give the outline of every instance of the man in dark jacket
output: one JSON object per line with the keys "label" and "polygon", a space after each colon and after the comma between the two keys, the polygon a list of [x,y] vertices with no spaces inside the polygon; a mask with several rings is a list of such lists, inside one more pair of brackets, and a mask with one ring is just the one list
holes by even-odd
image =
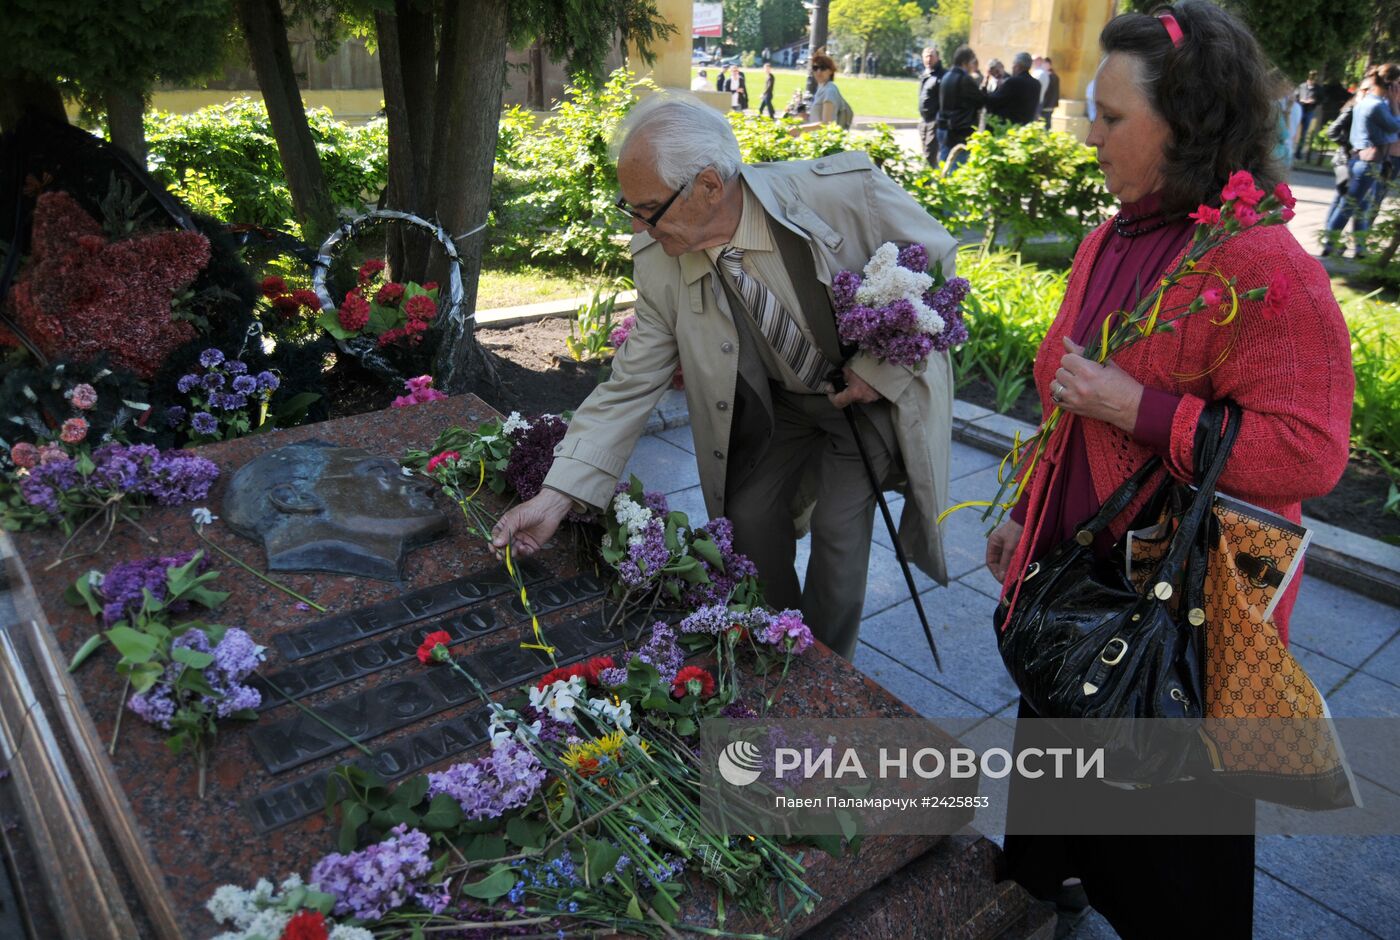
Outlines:
{"label": "man in dark jacket", "polygon": [[[986,105],[986,96],[970,73],[977,71],[977,57],[968,46],[961,46],[954,54],[952,68],[948,70],[938,84],[940,106],[936,120],[940,162],[947,161],[950,153],[957,146],[964,143],[977,127],[980,109]],[[960,151],[954,162],[955,166],[964,159],[965,151]]]}
{"label": "man in dark jacket", "polygon": [[1041,104],[1041,113],[1046,129],[1050,129],[1052,115],[1058,104],[1060,97],[1060,80],[1058,75],[1054,70],[1051,58],[1047,56],[1044,60],[1044,66],[1048,75],[1048,84],[1045,89]]}
{"label": "man in dark jacket", "polygon": [[1017,125],[1030,124],[1039,112],[1042,87],[1039,81],[1030,74],[1032,59],[1028,52],[1020,52],[1013,59],[1012,75],[987,98],[986,106],[989,113]]}
{"label": "man in dark jacket", "polygon": [[940,61],[939,51],[932,47],[926,47],[922,54],[925,70],[921,75],[918,98],[918,108],[920,117],[919,132],[925,157],[931,165],[936,165],[938,158],[938,146],[936,128],[936,119],[939,108],[938,85],[946,71]]}

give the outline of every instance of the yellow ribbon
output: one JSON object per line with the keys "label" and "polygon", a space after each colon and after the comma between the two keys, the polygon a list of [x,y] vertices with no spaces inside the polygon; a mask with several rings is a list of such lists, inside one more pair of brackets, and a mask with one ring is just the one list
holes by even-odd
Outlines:
{"label": "yellow ribbon", "polygon": [[[523,608],[530,613],[533,632],[536,643],[522,643],[519,648],[526,649],[533,649],[545,651],[552,659],[556,648],[544,642],[538,619],[529,603],[522,578],[519,594]],[[512,577],[516,576],[510,545],[506,545],[504,557],[508,572]]]}

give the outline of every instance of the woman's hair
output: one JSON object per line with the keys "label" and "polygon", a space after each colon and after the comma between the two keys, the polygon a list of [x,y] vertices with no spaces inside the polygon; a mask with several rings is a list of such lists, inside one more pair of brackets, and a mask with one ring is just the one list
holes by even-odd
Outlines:
{"label": "woman's hair", "polygon": [[1203,0],[1187,0],[1157,11],[1174,16],[1183,36],[1177,45],[1158,16],[1127,12],[1111,20],[1099,36],[1104,55],[1119,53],[1135,60],[1138,87],[1171,130],[1163,165],[1163,203],[1167,212],[1186,212],[1201,203],[1219,202],[1219,192],[1233,171],[1248,170],[1267,191],[1282,177],[1273,154],[1278,138],[1278,115],[1271,67],[1252,34],[1234,16]]}
{"label": "woman's hair", "polygon": [[693,180],[704,169],[713,166],[721,178],[727,181],[736,175],[742,162],[739,146],[728,121],[723,113],[690,95],[682,93],[653,93],[642,98],[621,121],[614,133],[611,147],[614,157],[620,154],[634,134],[643,134],[651,149],[658,175],[665,185],[677,189]]}
{"label": "woman's hair", "polygon": [[957,48],[953,56],[953,66],[958,67],[965,66],[976,59],[976,55],[970,47],[965,45]]}
{"label": "woman's hair", "polygon": [[835,60],[830,56],[824,53],[817,53],[811,57],[810,68],[824,68],[830,70],[834,75],[837,71],[837,66]]}
{"label": "woman's hair", "polygon": [[1392,86],[1400,81],[1400,65],[1393,63],[1384,63],[1377,66],[1374,73],[1377,81],[1383,85]]}

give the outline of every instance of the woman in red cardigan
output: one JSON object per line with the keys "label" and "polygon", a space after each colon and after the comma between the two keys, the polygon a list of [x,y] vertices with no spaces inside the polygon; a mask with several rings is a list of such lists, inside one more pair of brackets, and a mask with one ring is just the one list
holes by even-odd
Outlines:
{"label": "woman in red cardigan", "polygon": [[[1268,301],[1243,301],[1236,321],[1223,327],[1195,315],[1132,346],[1103,366],[1078,354],[1112,310],[1132,309],[1184,255],[1194,231],[1187,214],[1203,203],[1220,205],[1219,193],[1232,171],[1247,169],[1267,191],[1279,180],[1270,155],[1277,133],[1266,64],[1254,38],[1233,17],[1210,4],[1188,0],[1156,16],[1126,14],[1111,20],[1099,39],[1105,56],[1095,80],[1097,115],[1086,143],[1097,148],[1107,187],[1122,202],[1119,214],[1088,237],[1076,253],[1065,300],[1039,352],[1034,375],[1043,402],[1071,415],[1038,465],[1010,519],[989,535],[986,561],[1009,595],[1027,566],[1073,534],[1120,484],[1155,453],[1179,479],[1190,480],[1197,420],[1208,401],[1229,397],[1243,408],[1240,431],[1218,489],[1299,521],[1302,501],[1330,491],[1346,466],[1354,384],[1348,332],[1324,271],[1284,226],[1258,227],[1229,240],[1200,262],[1238,280],[1239,292],[1271,285]],[[1005,869],[1033,893],[1073,905],[1073,894],[1062,887],[1080,879],[1087,898],[1125,938],[1179,935],[1251,936],[1253,888],[1253,801],[1197,780],[1137,791],[1116,790],[1097,782],[1011,780]],[[1016,835],[1021,822],[1044,816],[1067,800],[1127,819],[1145,819],[1199,806],[1232,820],[1239,835]],[[1095,546],[1105,553],[1122,537],[1138,507],[1129,507]],[[1168,294],[1164,307],[1188,304],[1206,285],[1192,278]],[[1299,580],[1296,576],[1274,614],[1284,640]],[[1018,729],[1018,748],[1032,734]],[[1035,717],[1022,702],[1021,718]]]}

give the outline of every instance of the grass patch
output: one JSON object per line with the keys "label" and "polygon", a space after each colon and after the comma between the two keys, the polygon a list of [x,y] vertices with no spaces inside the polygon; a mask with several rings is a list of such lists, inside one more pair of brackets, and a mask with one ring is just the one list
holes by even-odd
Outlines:
{"label": "grass patch", "polygon": [[[911,78],[864,77],[838,74],[836,78],[838,88],[851,106],[858,121],[875,118],[917,119],[918,79]],[[808,72],[775,68],[774,108],[780,116],[796,89],[806,84]],[[749,96],[749,111],[756,111],[761,97],[764,81],[764,71],[760,67],[743,69]],[[707,67],[707,77],[712,91],[718,74],[716,67]],[[698,68],[692,68],[692,79],[698,74]]]}
{"label": "grass patch", "polygon": [[486,310],[537,303],[551,300],[572,299],[588,294],[599,279],[574,271],[535,265],[517,265],[508,269],[482,268],[478,285],[477,310]]}

